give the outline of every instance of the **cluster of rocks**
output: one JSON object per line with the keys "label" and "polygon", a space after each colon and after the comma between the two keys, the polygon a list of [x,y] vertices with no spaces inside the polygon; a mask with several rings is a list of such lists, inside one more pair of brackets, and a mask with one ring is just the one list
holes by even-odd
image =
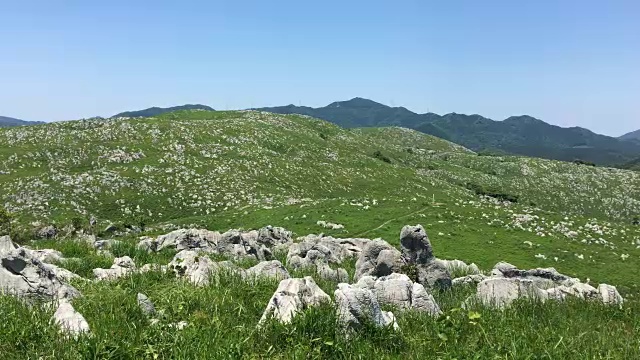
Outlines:
{"label": "cluster of rocks", "polygon": [[[503,308],[519,298],[542,300],[564,300],[568,295],[584,299],[596,299],[606,304],[622,305],[623,300],[615,287],[603,283],[597,288],[549,268],[522,270],[510,264],[499,262],[487,276],[474,264],[468,265],[461,260],[437,260],[424,227],[406,225],[400,231],[400,250],[381,239],[350,238],[344,239],[321,235],[308,235],[292,241],[292,233],[282,228],[269,226],[253,231],[232,230],[222,233],[199,229],[179,229],[156,238],[142,237],[137,247],[153,253],[167,248],[179,251],[167,265],[147,264],[138,268],[129,256],[115,258],[110,269],[93,269],[95,281],[110,281],[135,272],[159,271],[170,272],[198,286],[209,285],[221,273],[234,273],[249,283],[258,278],[268,278],[280,281],[261,318],[260,325],[272,317],[286,324],[305,309],[325,303],[335,307],[341,324],[346,329],[355,329],[367,321],[379,326],[398,327],[393,313],[383,311],[381,306],[391,306],[399,311],[412,310],[438,317],[442,313],[431,292],[465,284],[477,286],[477,293],[465,301],[465,306],[475,302],[488,306]],[[68,281],[79,276],[50,263],[62,260],[62,254],[54,250],[33,250],[15,245],[7,236],[0,238],[0,290],[28,299],[42,299],[59,304],[52,320],[73,337],[90,331],[85,319],[73,309],[70,300],[81,295]],[[275,253],[286,253],[286,264],[291,269],[314,269],[318,278],[338,283],[333,299],[318,286],[312,277],[292,278],[281,262],[273,258]],[[138,305],[154,324],[160,321],[153,303],[143,294],[138,294]],[[259,264],[244,270],[232,261],[213,261],[209,255],[222,255],[228,258],[258,260]],[[93,236],[84,239],[98,251],[105,251],[117,240],[98,240]],[[350,259],[356,259],[354,279],[339,265]],[[170,326],[181,329],[187,323],[180,322]],[[452,280],[451,273],[468,274]]]}
{"label": "cluster of rocks", "polygon": [[179,229],[154,239],[149,237],[143,237],[137,247],[151,252],[160,251],[166,248],[178,250],[195,250],[207,253],[218,254],[236,259],[251,258],[261,261],[273,260],[273,251],[277,251],[281,245],[285,249],[292,241],[292,233],[282,228],[268,226],[260,229],[244,232],[237,230],[230,230],[224,233],[202,229]]}
{"label": "cluster of rocks", "polygon": [[525,298],[536,301],[556,300],[561,301],[570,296],[586,300],[595,300],[600,301],[606,305],[622,305],[624,300],[615,287],[607,284],[600,284],[597,289],[587,283],[583,283],[578,279],[561,274],[553,268],[539,268],[528,270],[522,270],[509,263],[501,262],[494,266],[490,276],[478,275],[472,275],[458,279],[454,279],[454,283],[460,284],[477,282],[477,291],[475,295],[468,299],[465,303],[476,301],[485,306],[500,308],[508,307],[514,300]]}

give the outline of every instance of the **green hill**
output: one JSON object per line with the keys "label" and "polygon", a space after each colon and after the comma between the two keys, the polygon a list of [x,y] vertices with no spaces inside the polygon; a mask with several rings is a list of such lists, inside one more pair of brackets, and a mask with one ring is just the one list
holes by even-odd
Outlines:
{"label": "green hill", "polygon": [[529,116],[514,116],[499,122],[477,115],[468,115],[452,113],[441,116],[433,113],[417,114],[402,107],[391,107],[361,98],[355,98],[349,101],[335,102],[322,108],[299,107],[291,105],[282,107],[264,108],[260,110],[284,114],[302,114],[327,120],[345,127],[403,126],[456,142],[476,151],[488,150],[557,160],[572,161],[577,159],[607,165],[618,164],[636,158],[640,151],[640,143],[622,141],[612,137],[596,134],[586,129],[577,127],[567,128],[552,125]]}

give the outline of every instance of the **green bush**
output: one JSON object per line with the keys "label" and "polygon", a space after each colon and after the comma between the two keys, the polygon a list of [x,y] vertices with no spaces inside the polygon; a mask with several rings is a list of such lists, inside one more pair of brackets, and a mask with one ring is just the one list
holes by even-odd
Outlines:
{"label": "green bush", "polygon": [[391,163],[391,160],[379,150],[376,150],[373,154],[374,157],[387,163]]}
{"label": "green bush", "polygon": [[6,235],[11,233],[12,227],[11,228],[11,223],[13,219],[13,215],[7,210],[3,207],[0,207],[0,236]]}

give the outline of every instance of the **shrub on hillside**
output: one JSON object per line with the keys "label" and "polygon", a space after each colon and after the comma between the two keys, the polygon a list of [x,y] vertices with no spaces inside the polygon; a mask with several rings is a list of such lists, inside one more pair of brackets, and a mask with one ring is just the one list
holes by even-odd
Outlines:
{"label": "shrub on hillside", "polygon": [[577,159],[573,161],[574,164],[583,165],[591,166],[595,167],[596,165],[596,164],[592,162],[586,161],[579,159]]}
{"label": "shrub on hillside", "polygon": [[374,157],[385,162],[390,163],[391,163],[391,160],[379,150],[376,150],[373,154]]}
{"label": "shrub on hillside", "polygon": [[474,192],[478,195],[488,196],[494,198],[504,201],[508,201],[510,202],[517,203],[519,198],[517,195],[510,194],[498,191],[494,189],[488,189],[481,185],[473,183],[466,183],[466,188]]}

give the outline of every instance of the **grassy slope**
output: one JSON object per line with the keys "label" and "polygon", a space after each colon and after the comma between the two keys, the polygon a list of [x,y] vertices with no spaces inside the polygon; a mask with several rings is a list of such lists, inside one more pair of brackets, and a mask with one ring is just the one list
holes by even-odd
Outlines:
{"label": "grassy slope", "polygon": [[[637,288],[640,231],[630,223],[633,215],[640,213],[640,173],[528,158],[478,156],[456,145],[418,132],[397,128],[346,130],[326,122],[293,115],[282,116],[252,112],[198,112],[182,111],[148,119],[64,122],[26,128],[0,130],[0,197],[24,226],[34,220],[63,227],[75,216],[97,216],[100,229],[110,222],[133,222],[140,217],[156,227],[150,233],[162,233],[155,224],[197,225],[212,229],[255,228],[270,224],[286,227],[299,235],[323,232],[337,236],[382,237],[395,244],[402,224],[422,223],[426,227],[438,256],[474,262],[486,269],[502,259],[523,267],[553,266],[563,273],[616,285],[633,301]],[[180,357],[174,344],[204,341],[203,345],[192,349],[194,356],[220,341],[227,355],[268,356],[284,347],[289,355],[320,347],[324,354],[334,351],[321,344],[304,344],[315,337],[334,342],[332,330],[320,328],[318,335],[299,327],[274,332],[292,339],[286,343],[262,339],[264,346],[249,351],[243,340],[256,342],[252,330],[276,284],[267,284],[249,299],[239,293],[228,296],[248,313],[235,332],[207,330],[205,342],[202,333],[219,315],[220,327],[233,327],[226,302],[210,302],[225,296],[218,288],[195,290],[168,279],[144,278],[123,280],[117,291],[99,284],[81,285],[85,297],[77,305],[100,335],[72,351],[131,353],[160,351],[164,357]],[[474,327],[461,331],[460,350],[440,338],[427,318],[419,321],[430,325],[397,340],[419,355],[423,341],[425,350],[467,358],[479,351],[517,356],[518,340],[531,350],[545,349],[557,356],[566,356],[572,348],[559,339],[581,336],[575,344],[587,346],[582,354],[594,356],[600,341],[609,341],[605,354],[635,340],[624,332],[638,325],[636,316],[577,305],[546,311],[542,328],[530,328],[531,317],[514,318],[513,314],[483,313],[487,334],[479,343],[486,348],[471,346],[482,332]],[[131,303],[139,286],[166,305],[174,301],[189,305],[171,319],[198,322],[199,310],[207,315],[200,326],[180,334],[164,329],[161,333],[142,325],[131,304],[121,312],[100,313],[98,300],[108,293],[116,294],[103,306],[116,308],[121,300]],[[108,267],[112,259],[96,255],[92,250],[63,243],[40,242],[34,246],[59,248],[67,257],[79,257],[85,260],[63,264],[71,270],[88,277],[95,266]],[[519,196],[518,204],[507,205],[479,197],[464,187],[467,182]],[[402,350],[382,343],[375,331],[361,345],[339,344],[341,351],[376,351],[393,356]],[[135,251],[133,235],[113,255],[132,255],[138,264],[157,261],[165,264],[172,254],[149,255]],[[611,339],[597,339],[597,332],[579,333],[582,329],[617,318]],[[16,351],[30,339],[8,323],[1,329],[17,339],[6,352]],[[315,224],[319,219],[346,225],[344,230],[326,230]],[[107,335],[126,322],[123,337],[134,339],[127,343]],[[17,319],[24,310],[5,298],[1,300]],[[562,312],[571,314],[570,325],[552,330],[546,328],[563,321]],[[443,299],[443,308],[454,310],[460,301]],[[408,332],[415,328],[412,321],[400,319],[400,325]],[[522,341],[503,334],[506,325],[510,334],[525,332]],[[46,313],[34,312],[28,321],[41,322]],[[378,150],[392,161],[388,164],[372,155]],[[456,314],[455,320],[466,325],[463,315]],[[330,321],[321,315],[308,321]],[[552,335],[540,339],[538,330]],[[519,223],[524,213],[533,217]],[[134,317],[128,324],[124,316]]]}

